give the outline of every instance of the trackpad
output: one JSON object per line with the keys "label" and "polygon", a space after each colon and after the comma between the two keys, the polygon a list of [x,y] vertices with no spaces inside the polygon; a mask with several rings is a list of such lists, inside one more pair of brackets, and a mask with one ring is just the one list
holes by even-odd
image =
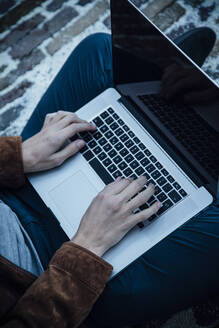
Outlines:
{"label": "trackpad", "polygon": [[89,180],[87,176],[80,170],[65,180],[49,192],[49,194],[56,206],[64,217],[66,218],[76,232],[82,217],[93,199],[97,195],[97,191],[93,184]]}

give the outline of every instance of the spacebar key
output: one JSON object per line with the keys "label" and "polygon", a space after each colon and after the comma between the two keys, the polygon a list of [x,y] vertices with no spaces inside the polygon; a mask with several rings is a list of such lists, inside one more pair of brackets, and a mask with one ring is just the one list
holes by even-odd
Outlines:
{"label": "spacebar key", "polygon": [[90,161],[89,162],[89,163],[91,166],[96,172],[106,185],[107,184],[108,184],[114,181],[114,180],[110,175],[105,169],[99,161],[95,158]]}

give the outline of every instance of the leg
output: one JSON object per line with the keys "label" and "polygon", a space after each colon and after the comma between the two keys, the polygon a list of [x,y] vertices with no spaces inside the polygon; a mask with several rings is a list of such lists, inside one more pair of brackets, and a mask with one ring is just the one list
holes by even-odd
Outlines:
{"label": "leg", "polygon": [[189,221],[147,252],[128,267],[109,283],[95,305],[88,320],[88,327],[119,327],[147,322],[152,319],[164,318],[173,313],[204,301],[208,298],[219,293],[219,263],[218,259],[219,237],[219,200],[217,204],[213,205]]}
{"label": "leg", "polygon": [[113,86],[112,69],[112,61],[111,38],[110,34],[99,33],[90,36],[83,40],[76,48],[69,57],[60,71],[40,101],[23,131],[22,136],[24,140],[30,137],[39,131],[43,124],[44,119],[47,113],[55,112],[59,110],[63,110],[75,112],[81,107],[106,89]]}

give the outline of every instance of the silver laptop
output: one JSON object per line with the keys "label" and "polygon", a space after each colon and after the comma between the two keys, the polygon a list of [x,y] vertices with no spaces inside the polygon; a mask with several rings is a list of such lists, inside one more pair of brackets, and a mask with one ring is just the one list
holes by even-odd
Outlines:
{"label": "silver laptop", "polygon": [[[218,173],[217,141],[219,124],[218,105],[218,87],[178,48],[141,13],[129,0],[123,1],[111,0],[112,34],[114,88],[108,89],[76,112],[83,119],[96,122],[97,130],[93,133],[82,133],[78,135],[86,141],[86,146],[75,156],[58,168],[42,173],[30,175],[29,180],[44,202],[53,213],[70,239],[76,233],[81,219],[92,200],[105,186],[119,176],[136,177],[144,174],[156,187],[155,195],[146,203],[135,211],[141,211],[158,199],[162,202],[163,206],[156,215],[138,225],[125,236],[122,241],[112,248],[104,255],[104,259],[113,265],[114,269],[111,278],[117,274],[133,261],[210,204],[216,196],[217,191]],[[173,99],[167,101],[160,93],[163,75],[173,64],[177,64],[178,70],[173,70],[173,74],[187,74],[194,77],[192,85],[177,85],[181,80],[174,76],[170,78],[175,82],[166,89],[174,95]],[[185,104],[186,95],[192,95],[192,105]]]}

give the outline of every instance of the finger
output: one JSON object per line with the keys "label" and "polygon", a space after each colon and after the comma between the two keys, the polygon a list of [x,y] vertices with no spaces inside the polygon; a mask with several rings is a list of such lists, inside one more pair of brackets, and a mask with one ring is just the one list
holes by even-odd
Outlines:
{"label": "finger", "polygon": [[127,207],[133,211],[134,210],[145,203],[151,198],[154,193],[155,189],[155,186],[153,184],[149,184],[149,185],[145,190],[141,192],[133,198],[127,203]]}
{"label": "finger", "polygon": [[72,156],[76,154],[85,146],[85,142],[83,140],[79,139],[78,139],[73,142],[69,144],[64,148],[58,152],[57,152],[51,156],[51,159],[54,163],[57,166],[61,165],[65,160]]}
{"label": "finger", "polygon": [[55,116],[57,114],[55,113],[49,113],[51,114],[47,114],[44,121],[43,128],[41,129],[43,129],[49,125],[50,125],[50,124]]}
{"label": "finger", "polygon": [[146,184],[147,180],[145,176],[140,176],[139,178],[133,181],[121,192],[119,196],[124,203],[125,200],[125,202],[129,200],[134,196],[140,191],[141,191],[144,185]]}
{"label": "finger", "polygon": [[157,213],[160,208],[162,207],[162,203],[161,203],[158,201],[151,206],[149,208],[132,215],[130,219],[133,221],[133,226],[134,226],[139,223],[149,218],[153,215]]}
{"label": "finger", "polygon": [[90,131],[94,131],[96,130],[96,126],[92,123],[72,123],[72,124],[65,128],[61,131],[60,132],[62,137],[66,140],[69,138],[70,138],[77,133],[81,132]]}
{"label": "finger", "polygon": [[115,195],[119,193],[123,190],[131,183],[133,179],[126,178],[126,179],[124,178],[119,179],[121,180],[117,180],[117,183],[115,183],[109,184],[107,189],[105,190],[108,192],[113,193],[111,194]]}
{"label": "finger", "polygon": [[79,118],[75,113],[69,113],[67,114],[60,119],[57,123],[57,127],[61,129],[62,128],[64,128],[73,123],[88,123],[88,122],[84,120]]}

